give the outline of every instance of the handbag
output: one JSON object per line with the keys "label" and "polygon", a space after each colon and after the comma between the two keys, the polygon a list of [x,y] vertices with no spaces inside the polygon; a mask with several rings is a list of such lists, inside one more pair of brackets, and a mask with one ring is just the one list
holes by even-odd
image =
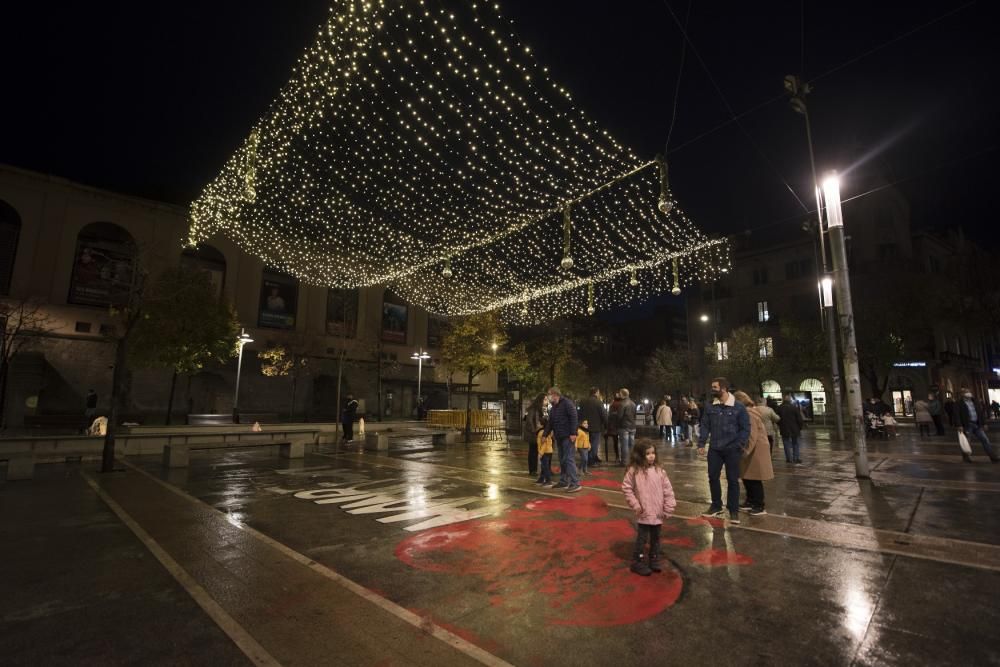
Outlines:
{"label": "handbag", "polygon": [[966,435],[963,431],[958,431],[958,439],[960,448],[965,455],[971,455],[972,452],[970,444]]}

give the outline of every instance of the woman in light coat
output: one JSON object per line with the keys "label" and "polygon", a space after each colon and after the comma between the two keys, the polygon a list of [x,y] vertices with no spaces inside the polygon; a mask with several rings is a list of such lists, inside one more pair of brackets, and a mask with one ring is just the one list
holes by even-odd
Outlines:
{"label": "woman in light coat", "polygon": [[655,412],[655,422],[659,429],[660,435],[665,437],[668,433],[668,430],[672,432],[672,410],[667,404],[665,400],[661,400]]}
{"label": "woman in light coat", "polygon": [[764,420],[754,401],[744,392],[738,391],[734,393],[735,399],[745,405],[750,418],[751,431],[750,438],[740,461],[740,477],[743,481],[746,491],[747,499],[745,503],[741,504],[740,509],[746,511],[752,516],[765,515],[763,480],[773,480],[774,476],[770,453],[766,446],[768,442]]}
{"label": "woman in light coat", "polygon": [[778,424],[781,420],[777,413],[766,403],[766,399],[762,397],[757,400],[756,408],[763,421],[767,435],[769,446],[769,454],[773,455],[773,449],[776,437],[779,435],[778,430]]}
{"label": "woman in light coat", "polygon": [[918,426],[921,437],[925,436],[930,437],[931,433],[931,427],[934,423],[933,417],[930,411],[930,405],[926,400],[920,399],[915,402],[914,406],[915,416],[915,420]]}

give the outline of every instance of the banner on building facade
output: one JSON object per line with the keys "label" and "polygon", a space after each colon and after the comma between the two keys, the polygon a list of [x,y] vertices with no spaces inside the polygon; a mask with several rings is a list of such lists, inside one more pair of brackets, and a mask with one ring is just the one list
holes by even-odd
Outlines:
{"label": "banner on building facade", "polygon": [[388,342],[407,343],[408,306],[400,299],[386,290],[383,301],[381,340]]}
{"label": "banner on building facade", "polygon": [[329,335],[353,338],[357,335],[357,326],[359,299],[359,289],[349,289],[329,288],[327,294],[327,304],[326,333]]}
{"label": "banner on building facade", "polygon": [[120,305],[127,303],[132,279],[133,251],[129,245],[119,241],[81,238],[78,242],[68,300],[71,304],[99,306]]}
{"label": "banner on building facade", "polygon": [[260,300],[258,325],[262,327],[281,329],[294,329],[297,306],[297,298],[298,284],[297,280],[291,277],[275,273],[265,272],[262,279]]}

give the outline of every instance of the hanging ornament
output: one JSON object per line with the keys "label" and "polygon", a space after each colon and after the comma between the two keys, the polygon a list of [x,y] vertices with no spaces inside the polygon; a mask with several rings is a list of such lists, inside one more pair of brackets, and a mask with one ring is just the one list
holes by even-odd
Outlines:
{"label": "hanging ornament", "polygon": [[595,312],[594,301],[594,288],[593,283],[588,283],[588,303],[587,314],[592,316]]}
{"label": "hanging ornament", "polygon": [[631,272],[629,283],[630,287],[636,287],[639,285],[639,281],[637,277],[637,271],[633,268]]}
{"label": "hanging ornament", "polygon": [[453,276],[453,272],[451,268],[451,258],[449,257],[445,259],[445,263],[443,268],[441,272],[442,277],[449,279]]}
{"label": "hanging ornament", "polygon": [[571,245],[571,229],[572,225],[571,218],[571,205],[567,202],[563,209],[563,222],[564,246],[563,257],[560,264],[561,268],[567,271],[573,267],[574,261],[570,255]]}
{"label": "hanging ornament", "polygon": [[668,169],[666,161],[662,155],[659,155],[655,158],[659,168],[660,192],[658,203],[658,208],[662,213],[667,214],[673,209],[673,203],[669,196]]}
{"label": "hanging ornament", "polygon": [[679,262],[677,258],[674,258],[673,263],[673,287],[671,293],[675,296],[681,295],[681,289],[679,285]]}

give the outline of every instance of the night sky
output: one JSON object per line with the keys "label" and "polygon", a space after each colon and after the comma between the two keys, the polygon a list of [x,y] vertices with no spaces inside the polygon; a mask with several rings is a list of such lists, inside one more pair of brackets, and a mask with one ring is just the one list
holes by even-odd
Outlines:
{"label": "night sky", "polygon": [[[809,100],[819,169],[845,170],[844,197],[860,194],[878,181],[896,183],[912,204],[914,224],[924,227],[962,226],[970,235],[993,245],[996,223],[990,199],[995,187],[1000,101],[997,72],[1000,60],[988,3],[803,3],[774,3],[733,3],[644,0],[609,2],[507,0],[501,4],[524,42],[599,123],[646,158],[663,150],[671,118],[683,40],[678,24],[688,21],[687,47],[669,156],[674,194],[699,226],[712,233],[764,230],[793,233],[808,216],[788,187],[809,206],[811,187],[803,119],[790,109],[781,84],[785,74],[801,74],[815,86]],[[217,172],[273,98],[329,11],[326,0],[283,2],[214,0],[206,3],[20,3],[20,9],[4,11],[2,124],[0,128],[0,161],[112,190],[186,205]]]}

